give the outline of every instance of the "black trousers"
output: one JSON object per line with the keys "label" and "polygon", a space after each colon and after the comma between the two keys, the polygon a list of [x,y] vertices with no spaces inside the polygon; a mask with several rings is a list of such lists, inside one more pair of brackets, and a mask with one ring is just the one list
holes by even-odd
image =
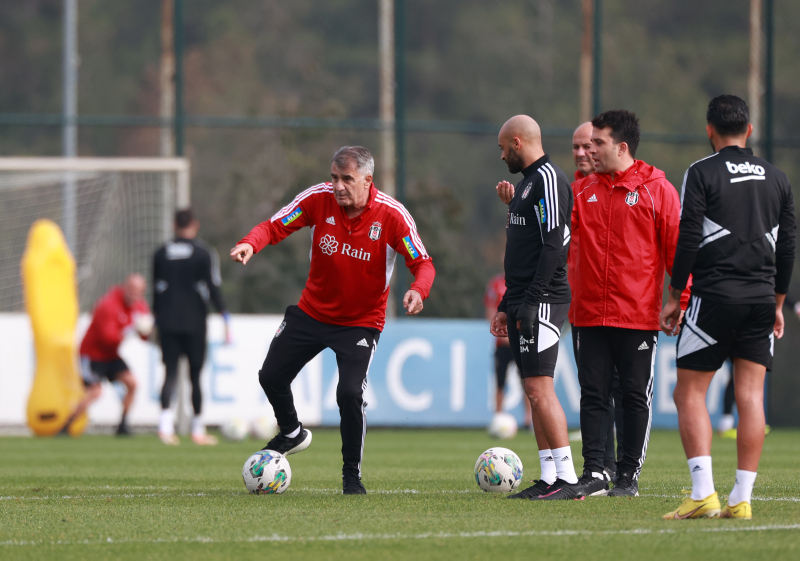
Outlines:
{"label": "black trousers", "polygon": [[[623,425],[623,416],[621,387],[618,373],[615,368],[607,412],[609,417],[608,422],[608,429],[602,443],[598,444],[604,447],[605,452],[603,465],[611,470],[616,471],[617,462],[621,460],[624,430]],[[572,325],[572,341],[575,360],[577,366],[579,349],[578,340],[579,327]],[[616,451],[615,448],[615,433],[616,435]]]}
{"label": "black trousers", "polygon": [[188,361],[192,388],[192,401],[193,409],[196,415],[200,414],[202,409],[202,393],[200,385],[200,374],[204,364],[206,349],[206,331],[195,333],[182,333],[160,332],[159,336],[163,362],[165,366],[165,378],[161,394],[161,403],[162,409],[168,409],[173,395],[177,378],[178,364],[181,355],[185,355]]}
{"label": "black trousers", "polygon": [[281,433],[290,433],[298,427],[299,423],[290,385],[305,364],[326,348],[333,350],[336,356],[339,373],[339,379],[336,396],[341,418],[340,431],[342,442],[343,472],[360,476],[366,427],[366,403],[363,398],[369,368],[376,349],[380,333],[376,328],[341,326],[322,323],[312,318],[296,306],[289,306],[285,312],[284,321],[273,339],[259,375],[259,381],[274,411]]}
{"label": "black trousers", "polygon": [[615,368],[619,374],[623,414],[622,425],[625,437],[622,446],[622,455],[617,466],[619,472],[630,473],[633,479],[638,479],[645,459],[651,424],[654,369],[658,332],[610,327],[580,327],[578,333],[578,376],[581,389],[581,408],[580,417],[583,442],[584,470],[602,471],[609,423],[608,404],[611,395]]}

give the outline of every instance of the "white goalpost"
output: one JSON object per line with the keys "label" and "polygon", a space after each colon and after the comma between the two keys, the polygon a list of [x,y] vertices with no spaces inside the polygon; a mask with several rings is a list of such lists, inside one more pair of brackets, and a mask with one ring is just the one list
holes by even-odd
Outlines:
{"label": "white goalpost", "polygon": [[152,256],[156,248],[172,236],[174,210],[190,204],[189,162],[182,158],[60,158],[15,157],[0,159],[0,312],[22,312],[24,307],[20,265],[30,227],[37,219],[48,218],[60,225],[76,261],[81,311],[87,312],[112,284],[119,283],[131,272],[140,272],[147,278],[151,278]]}

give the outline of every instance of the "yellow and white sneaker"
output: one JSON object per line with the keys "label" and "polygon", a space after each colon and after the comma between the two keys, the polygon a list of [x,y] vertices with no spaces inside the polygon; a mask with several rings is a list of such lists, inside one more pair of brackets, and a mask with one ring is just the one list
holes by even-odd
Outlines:
{"label": "yellow and white sneaker", "polygon": [[740,519],[752,519],[752,510],[750,502],[742,501],[739,504],[733,505],[726,504],[719,517],[721,518]]}
{"label": "yellow and white sneaker", "polygon": [[736,428],[732,428],[725,431],[723,431],[719,433],[722,438],[737,440],[737,430]]}
{"label": "yellow and white sneaker", "polygon": [[699,500],[693,500],[690,496],[684,499],[680,506],[677,509],[662,516],[663,520],[674,520],[704,518],[715,518],[719,517],[721,508],[720,502],[716,492],[703,499]]}

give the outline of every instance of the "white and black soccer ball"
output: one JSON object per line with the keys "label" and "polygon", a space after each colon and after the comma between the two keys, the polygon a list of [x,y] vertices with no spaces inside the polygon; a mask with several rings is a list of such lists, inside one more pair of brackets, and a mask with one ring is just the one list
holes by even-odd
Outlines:
{"label": "white and black soccer ball", "polygon": [[252,437],[258,440],[262,440],[269,441],[277,434],[278,430],[277,422],[273,416],[260,416],[253,420],[251,430]]}
{"label": "white and black soccer ball", "polygon": [[249,424],[245,419],[238,417],[231,417],[221,427],[221,432],[224,438],[233,441],[242,441],[248,436],[250,429]]}
{"label": "white and black soccer ball", "polygon": [[268,450],[260,450],[249,457],[244,464],[242,474],[245,485],[249,492],[253,494],[281,494],[289,488],[292,474],[289,463],[285,456],[276,451]]}
{"label": "white and black soccer ball", "polygon": [[509,492],[514,490],[520,485],[523,475],[523,465],[519,457],[512,451],[506,448],[494,447],[487,450],[479,456],[474,468],[475,479],[481,489],[487,492]]}
{"label": "white and black soccer ball", "polygon": [[494,415],[488,428],[489,435],[494,438],[505,439],[513,438],[517,434],[518,428],[518,424],[515,417],[509,413],[505,412],[499,412]]}

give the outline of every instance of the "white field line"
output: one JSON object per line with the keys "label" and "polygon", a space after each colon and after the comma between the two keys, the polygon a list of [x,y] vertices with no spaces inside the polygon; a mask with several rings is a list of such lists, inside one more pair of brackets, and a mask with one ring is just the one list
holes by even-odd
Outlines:
{"label": "white field line", "polygon": [[145,543],[212,543],[293,542],[369,541],[388,540],[404,540],[495,538],[531,537],[588,536],[637,535],[682,534],[726,532],[799,531],[800,524],[786,525],[743,526],[737,525],[723,526],[712,528],[691,528],[684,524],[682,529],[667,528],[662,529],[637,528],[626,530],[609,530],[601,531],[579,530],[531,531],[522,532],[508,531],[482,532],[399,534],[366,534],[360,533],[302,537],[273,534],[268,536],[256,536],[240,539],[219,539],[199,536],[191,538],[129,539],[117,540],[110,537],[94,540],[9,540],[0,542],[0,546],[85,545]]}
{"label": "white field line", "polygon": [[[207,492],[191,493],[177,493],[167,487],[100,487],[97,489],[159,489],[165,492],[139,493],[112,493],[79,495],[64,495],[0,496],[0,501],[21,500],[53,500],[76,499],[111,499],[163,497],[167,496],[176,497],[205,497],[225,495],[232,496],[247,494],[243,491],[239,492],[230,492],[226,489],[211,489]],[[454,490],[422,491],[414,489],[399,489],[397,490],[369,490],[368,494],[389,495],[399,494],[418,495],[485,494],[480,490]],[[292,488],[290,492],[306,492],[326,494],[340,494],[341,490],[337,488],[316,488],[302,487],[297,489]],[[800,502],[800,497],[752,497],[752,501],[774,502]],[[665,498],[680,499],[686,495],[652,494],[640,494],[644,498]],[[588,500],[604,500],[604,497],[593,497]]]}

